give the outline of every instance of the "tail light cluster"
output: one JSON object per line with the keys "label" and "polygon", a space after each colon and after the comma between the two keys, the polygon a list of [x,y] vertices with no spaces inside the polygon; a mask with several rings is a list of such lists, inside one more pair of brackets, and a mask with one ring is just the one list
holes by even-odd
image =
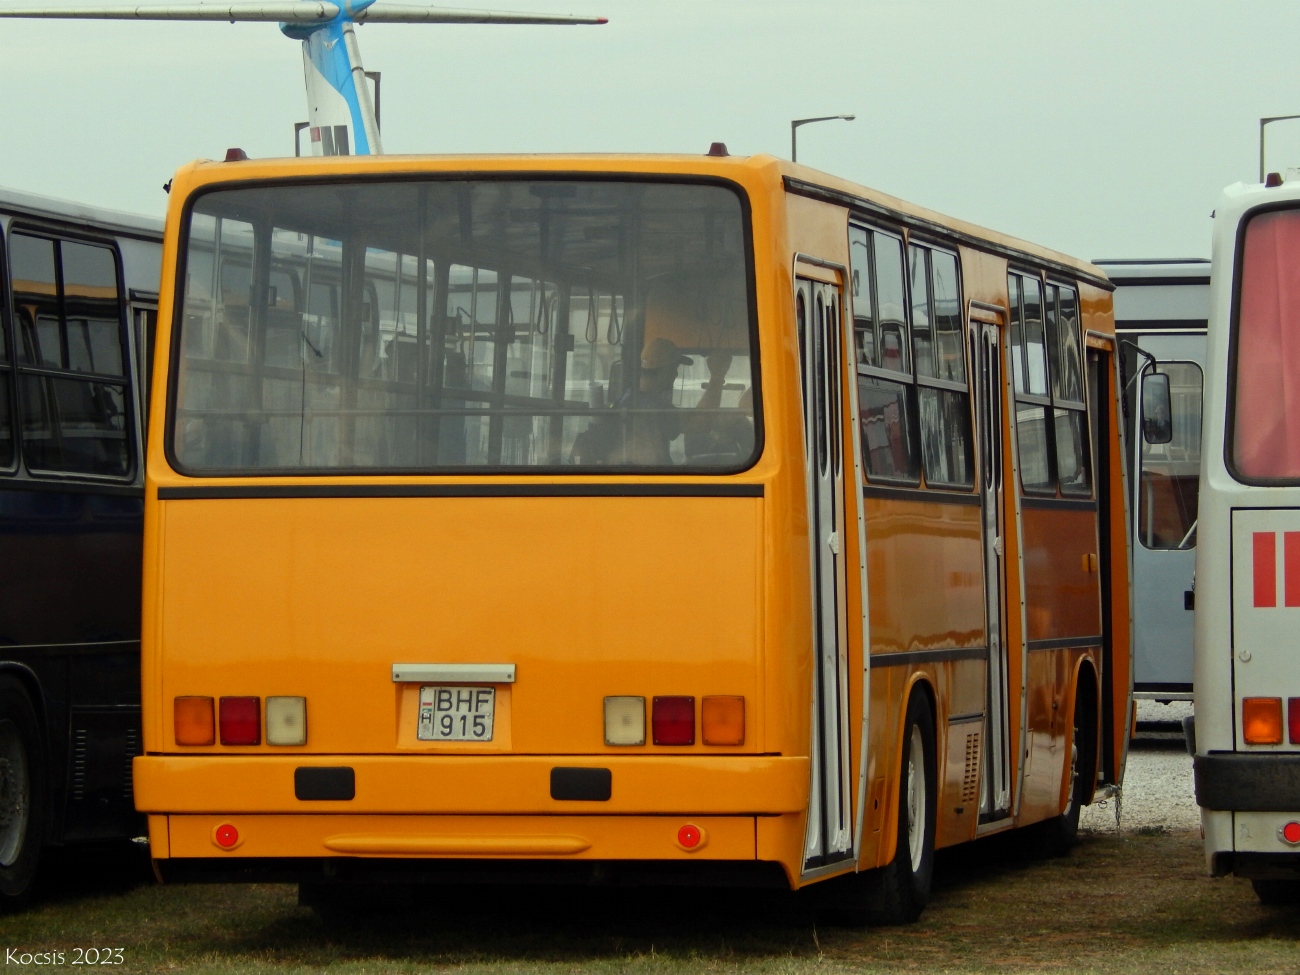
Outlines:
{"label": "tail light cluster", "polygon": [[[683,746],[695,744],[697,723],[696,700],[693,696],[657,696],[652,698],[650,725],[653,745],[662,746]],[[703,744],[711,746],[741,746],[745,739],[745,701],[743,696],[717,696],[702,697],[699,710],[700,736]],[[604,698],[605,743],[612,746],[637,746],[646,744],[646,698],[641,696],[612,696]]]}
{"label": "tail light cluster", "polygon": [[[1252,698],[1242,699],[1242,715],[1243,737],[1247,744],[1281,744],[1283,740],[1283,702],[1281,698]],[[1286,700],[1286,720],[1285,724],[1287,739],[1290,744],[1300,744],[1300,697],[1291,697]]]}
{"label": "tail light cluster", "polygon": [[265,726],[262,719],[262,699],[254,696],[236,696],[222,697],[215,701],[212,697],[194,696],[179,696],[174,699],[174,728],[177,745],[202,746],[215,744],[219,736],[220,744],[230,746],[248,746],[262,744],[264,730],[267,745],[305,745],[307,740],[306,701],[304,697],[274,696],[265,699]]}

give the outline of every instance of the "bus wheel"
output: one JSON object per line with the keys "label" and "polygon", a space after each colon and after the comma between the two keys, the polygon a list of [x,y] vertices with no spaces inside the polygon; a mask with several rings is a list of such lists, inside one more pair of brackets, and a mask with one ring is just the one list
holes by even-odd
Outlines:
{"label": "bus wheel", "polygon": [[928,902],[933,870],[937,795],[934,722],[931,707],[925,692],[912,693],[906,716],[899,784],[896,853],[890,864],[878,870],[859,875],[860,895],[865,901],[865,920],[870,924],[887,925],[911,923],[917,919]]}
{"label": "bus wheel", "polygon": [[11,677],[0,676],[0,907],[20,907],[28,898],[40,855],[44,831],[45,778],[40,746],[41,738],[36,713],[22,685]]}

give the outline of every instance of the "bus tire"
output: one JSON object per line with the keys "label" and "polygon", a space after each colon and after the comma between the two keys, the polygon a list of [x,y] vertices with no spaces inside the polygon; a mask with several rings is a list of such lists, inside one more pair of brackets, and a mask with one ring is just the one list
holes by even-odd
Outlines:
{"label": "bus tire", "polygon": [[20,908],[28,900],[39,861],[45,832],[46,776],[40,728],[36,712],[24,687],[13,677],[0,675],[0,910]]}
{"label": "bus tire", "polygon": [[896,851],[893,860],[884,868],[860,875],[865,903],[865,920],[872,925],[895,925],[911,923],[919,917],[928,902],[934,866],[937,795],[936,747],[933,713],[927,694],[919,689],[912,692],[906,715],[900,764]]}
{"label": "bus tire", "polygon": [[1066,806],[1059,815],[1040,823],[1035,827],[1039,834],[1039,848],[1043,855],[1050,857],[1066,856],[1076,843],[1081,809],[1091,798],[1095,787],[1097,762],[1097,712],[1094,686],[1088,678],[1081,677],[1076,691],[1070,751],[1069,782],[1066,793]]}
{"label": "bus tire", "polygon": [[1300,904],[1300,881],[1285,879],[1255,879],[1250,882],[1259,901],[1263,905],[1274,906],[1286,906]]}

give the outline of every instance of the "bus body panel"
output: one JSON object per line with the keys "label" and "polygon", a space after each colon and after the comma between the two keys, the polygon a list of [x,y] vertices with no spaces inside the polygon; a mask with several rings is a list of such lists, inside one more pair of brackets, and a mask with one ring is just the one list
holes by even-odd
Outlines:
{"label": "bus body panel", "polygon": [[[161,660],[166,672],[156,699],[159,709],[176,696],[294,695],[307,698],[308,754],[389,752],[624,753],[638,748],[610,748],[603,741],[602,699],[609,695],[732,694],[756,703],[761,662],[756,595],[761,576],[762,500],[752,498],[467,498],[184,500],[164,501],[167,546],[162,587]],[[394,684],[392,666],[404,663],[514,663],[517,680],[499,688],[495,731],[490,742],[420,742],[414,737],[419,684]],[[245,753],[277,746],[217,746],[212,751]],[[175,738],[167,733],[149,751],[175,751]],[[762,750],[751,725],[741,751]],[[682,751],[706,750],[700,741]]]}
{"label": "bus body panel", "polygon": [[1031,646],[1058,641],[1075,641],[1100,635],[1099,586],[1097,565],[1097,516],[1094,510],[1046,510],[1034,507],[1032,499],[1027,499],[1022,516],[1025,535],[1025,557],[1027,636]]}

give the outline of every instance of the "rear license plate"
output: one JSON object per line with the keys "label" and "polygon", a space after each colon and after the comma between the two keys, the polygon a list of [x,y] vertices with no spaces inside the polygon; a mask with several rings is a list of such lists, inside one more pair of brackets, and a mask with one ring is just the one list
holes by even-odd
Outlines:
{"label": "rear license plate", "polygon": [[493,724],[495,704],[495,691],[494,687],[454,685],[427,685],[421,687],[417,738],[422,740],[471,741],[491,741],[493,736]]}

